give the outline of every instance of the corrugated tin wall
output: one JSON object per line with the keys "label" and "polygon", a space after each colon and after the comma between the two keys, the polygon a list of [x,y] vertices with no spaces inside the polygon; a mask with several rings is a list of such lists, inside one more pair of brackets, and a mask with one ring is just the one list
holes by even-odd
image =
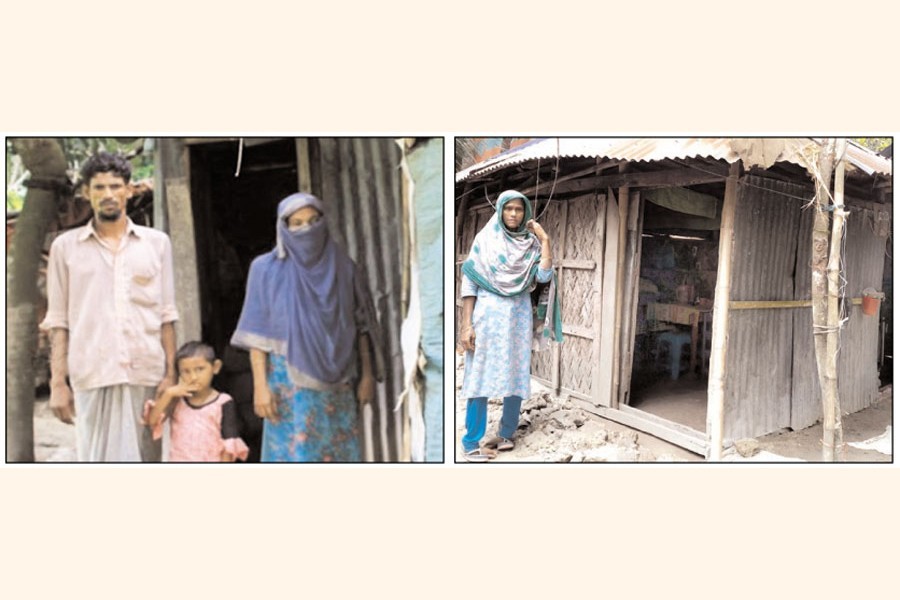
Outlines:
{"label": "corrugated tin wall", "polygon": [[402,357],[400,343],[400,330],[403,314],[403,254],[407,245],[403,225],[400,164],[402,152],[391,138],[319,138],[310,140],[310,162],[313,192],[328,206],[337,208],[328,211],[329,226],[359,266],[365,269],[382,330],[386,372],[384,385],[379,386],[379,396],[373,419],[375,460],[397,461],[402,447],[402,414],[392,410],[402,388]]}
{"label": "corrugated tin wall", "polygon": [[[852,413],[870,406],[878,394],[877,352],[878,318],[864,316],[860,306],[847,305],[848,318],[841,333],[841,347],[838,366],[839,393],[842,411]],[[886,239],[875,236],[873,210],[851,207],[851,212],[845,222],[844,271],[847,282],[844,293],[847,298],[860,297],[866,287],[881,289]],[[811,327],[811,310],[795,308],[794,373],[791,427],[797,429],[809,426],[822,419],[822,409],[815,360]],[[809,299],[811,295],[811,283],[808,268],[811,252],[811,234],[814,214],[812,209],[803,211],[797,264],[796,299]],[[800,274],[800,268],[805,268],[807,272]]]}
{"label": "corrugated tin wall", "polygon": [[[877,364],[878,332],[878,316],[865,316],[860,305],[847,306],[850,318],[841,334],[838,378],[842,412],[856,412],[871,405],[877,399],[879,383]],[[846,222],[846,237],[844,259],[844,270],[847,281],[845,293],[847,297],[861,297],[864,289],[871,287],[880,291],[882,286],[886,238],[879,238],[874,231],[874,211],[853,210]]]}
{"label": "corrugated tin wall", "polygon": [[[726,372],[725,437],[733,439],[752,437],[777,430],[790,424],[793,316],[785,309],[730,311]],[[799,195],[797,187],[786,183],[749,176],[742,179],[735,217],[734,248],[731,300],[791,300],[794,293],[794,272],[798,234],[800,201],[789,198],[784,194]]]}
{"label": "corrugated tin wall", "polygon": [[[793,373],[792,388],[792,407],[790,428],[797,430],[812,425],[822,418],[822,408],[814,350],[812,327],[812,313],[810,308],[792,309],[794,330],[792,368]],[[807,300],[811,298],[811,239],[814,216],[814,207],[809,207],[801,211],[797,253],[797,265],[798,273],[795,279],[795,289],[794,300]],[[811,187],[806,193],[811,198],[815,195]]]}
{"label": "corrugated tin wall", "polygon": [[[790,309],[737,310],[730,313],[726,384],[726,437],[733,439],[762,435],[786,427],[797,429],[807,427],[821,419],[821,403],[813,348],[811,308]],[[741,180],[741,192],[735,220],[735,244],[731,300],[809,300],[811,296],[810,256],[813,208],[803,209],[804,200],[813,198],[813,188],[748,175]],[[863,317],[859,306],[850,307],[849,319],[842,333],[838,375],[843,412],[855,412],[871,404],[878,391],[877,362],[877,317]],[[865,287],[880,288],[884,261],[885,239],[875,237],[872,211],[853,210],[846,224],[845,265],[847,297],[859,297]]]}

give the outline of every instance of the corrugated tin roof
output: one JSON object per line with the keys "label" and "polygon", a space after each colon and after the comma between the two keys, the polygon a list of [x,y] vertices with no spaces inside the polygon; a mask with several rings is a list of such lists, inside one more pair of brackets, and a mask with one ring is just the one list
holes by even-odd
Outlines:
{"label": "corrugated tin roof", "polygon": [[[720,159],[732,163],[740,159],[747,166],[759,166],[767,168],[780,161],[790,162],[805,167],[808,158],[819,146],[818,140],[811,138],[543,138],[502,154],[458,172],[455,178],[458,182],[502,168],[532,160],[566,157],[600,158],[647,162],[669,159],[704,158]],[[868,174],[879,173],[889,175],[893,171],[890,160],[851,142],[847,148],[847,159],[850,164]]]}

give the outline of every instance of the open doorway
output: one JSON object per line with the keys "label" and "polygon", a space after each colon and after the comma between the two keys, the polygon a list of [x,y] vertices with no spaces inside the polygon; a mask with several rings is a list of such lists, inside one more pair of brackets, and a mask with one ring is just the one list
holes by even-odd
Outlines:
{"label": "open doorway", "polygon": [[248,462],[259,462],[263,423],[253,412],[253,385],[248,352],[229,345],[242,309],[250,263],[258,256],[272,249],[275,243],[275,224],[278,201],[298,190],[297,158],[294,139],[258,140],[246,139],[242,149],[233,141],[192,144],[190,151],[190,180],[200,297],[200,311],[202,339],[213,346],[225,365],[213,383],[219,389],[227,389],[237,402],[241,436],[250,448]]}
{"label": "open doorway", "polygon": [[298,191],[297,163],[295,145],[291,138],[256,144],[246,140],[237,174],[239,146],[234,141],[194,145],[191,149],[191,191],[194,219],[200,289],[202,336],[220,353],[224,351],[236,326],[242,307],[249,265],[255,257],[272,249],[275,242],[275,222],[278,202],[287,195]]}
{"label": "open doorway", "polygon": [[629,403],[632,407],[701,432],[706,431],[707,388],[712,331],[712,301],[715,290],[718,261],[719,231],[723,191],[715,186],[696,186],[696,188],[665,188],[646,191],[643,227],[641,234],[640,264],[633,361]]}

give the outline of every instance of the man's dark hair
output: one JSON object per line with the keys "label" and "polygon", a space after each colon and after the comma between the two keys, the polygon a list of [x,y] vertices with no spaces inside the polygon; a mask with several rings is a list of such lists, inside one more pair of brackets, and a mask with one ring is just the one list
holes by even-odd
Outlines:
{"label": "man's dark hair", "polygon": [[200,341],[192,341],[184,344],[177,352],[175,356],[176,368],[182,359],[197,357],[202,357],[210,363],[212,363],[216,360],[216,356],[214,348],[208,344]]}
{"label": "man's dark hair", "polygon": [[130,180],[132,171],[129,161],[121,154],[114,154],[106,152],[99,152],[92,156],[83,164],[80,174],[82,184],[89,185],[91,178],[98,173],[112,173],[121,177],[127,185]]}

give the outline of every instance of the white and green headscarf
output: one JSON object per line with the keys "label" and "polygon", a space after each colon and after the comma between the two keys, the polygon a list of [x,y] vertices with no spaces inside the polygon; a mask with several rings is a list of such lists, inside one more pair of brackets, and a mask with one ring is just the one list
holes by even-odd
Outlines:
{"label": "white and green headscarf", "polygon": [[[531,203],[525,195],[512,190],[508,190],[501,193],[498,199],[495,213],[484,227],[476,235],[471,252],[462,266],[462,272],[480,287],[495,294],[509,297],[534,290],[536,284],[535,280],[541,257],[541,245],[536,236],[525,228],[526,223],[533,218]],[[555,272],[549,286],[550,293],[541,294],[542,302],[537,308],[540,332],[535,332],[542,340],[551,338],[558,342],[562,342],[562,330]],[[503,222],[502,213],[505,205],[516,198],[522,200],[525,210],[524,217],[516,231],[510,231]]]}

